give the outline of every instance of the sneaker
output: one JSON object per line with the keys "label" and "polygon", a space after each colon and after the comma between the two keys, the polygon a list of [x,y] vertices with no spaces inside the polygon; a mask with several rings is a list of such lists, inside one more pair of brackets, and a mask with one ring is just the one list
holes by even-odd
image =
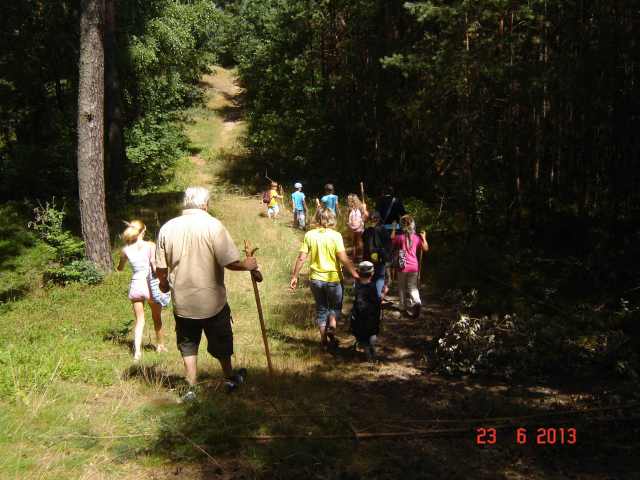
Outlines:
{"label": "sneaker", "polygon": [[419,304],[415,304],[411,307],[410,312],[411,312],[410,315],[412,318],[418,318],[421,312],[421,305]]}
{"label": "sneaker", "polygon": [[241,368],[234,373],[230,378],[225,379],[224,385],[228,393],[230,393],[238,389],[245,381],[248,372],[245,368]]}
{"label": "sneaker", "polygon": [[197,395],[194,388],[190,388],[180,399],[179,403],[191,403],[196,401],[197,399]]}

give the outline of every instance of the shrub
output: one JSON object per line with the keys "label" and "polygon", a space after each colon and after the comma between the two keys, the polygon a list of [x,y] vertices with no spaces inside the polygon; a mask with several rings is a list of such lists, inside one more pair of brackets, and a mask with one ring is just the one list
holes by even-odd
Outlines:
{"label": "shrub", "polygon": [[76,238],[67,230],[63,229],[63,222],[66,215],[64,208],[56,208],[55,197],[51,202],[47,201],[44,206],[40,204],[33,210],[35,219],[28,223],[29,228],[33,229],[42,240],[54,249],[57,261],[63,264],[79,259],[83,256],[84,250],[84,243],[80,240]]}
{"label": "shrub", "polygon": [[44,206],[40,204],[34,210],[34,220],[28,223],[29,228],[33,229],[36,233],[54,252],[57,265],[46,269],[43,276],[44,282],[65,285],[74,282],[90,285],[100,283],[104,278],[104,273],[92,262],[84,258],[84,243],[72,235],[69,231],[64,229],[63,224],[66,214],[64,208],[57,208],[54,197],[50,202],[46,202]]}
{"label": "shrub", "polygon": [[77,282],[87,285],[94,285],[100,283],[104,278],[105,274],[98,268],[96,264],[86,259],[75,260],[68,264],[60,267],[48,269],[44,275],[44,279],[48,282],[62,285],[66,285],[70,283]]}
{"label": "shrub", "polygon": [[176,161],[187,152],[187,140],[180,126],[169,119],[156,116],[148,115],[135,123],[131,128],[127,129],[125,133],[127,144],[127,157],[131,164],[131,172],[130,181],[132,186],[153,190],[166,183],[173,174]]}

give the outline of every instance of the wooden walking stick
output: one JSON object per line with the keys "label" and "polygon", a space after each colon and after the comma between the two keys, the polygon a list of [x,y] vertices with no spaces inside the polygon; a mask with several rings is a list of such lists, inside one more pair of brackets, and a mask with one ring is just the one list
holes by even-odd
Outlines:
{"label": "wooden walking stick", "polygon": [[[273,376],[273,370],[266,332],[266,328],[264,320],[263,312],[257,283],[262,282],[263,278],[261,272],[257,270],[251,270],[251,275],[253,287],[258,313],[267,362],[268,366],[269,374]],[[244,251],[247,257],[254,257],[255,253],[258,249],[257,247],[252,249],[251,248],[249,241],[245,240],[244,243],[245,246]]]}
{"label": "wooden walking stick", "polygon": [[362,181],[360,183],[361,198],[362,202],[366,204],[365,200],[364,185]]}

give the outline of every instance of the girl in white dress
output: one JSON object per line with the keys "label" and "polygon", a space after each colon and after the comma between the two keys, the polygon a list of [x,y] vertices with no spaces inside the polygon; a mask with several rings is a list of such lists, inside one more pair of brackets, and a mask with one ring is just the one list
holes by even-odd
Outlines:
{"label": "girl in white dress", "polygon": [[122,272],[128,260],[131,265],[133,272],[129,289],[128,298],[131,300],[136,321],[134,332],[134,361],[139,361],[142,353],[141,345],[145,321],[144,302],[148,302],[151,309],[156,335],[157,344],[156,349],[159,353],[168,351],[164,345],[161,315],[161,305],[153,301],[151,296],[149,282],[154,265],[155,253],[155,246],[153,242],[144,240],[146,228],[143,222],[137,219],[127,223],[127,227],[123,233],[122,237],[126,245],[122,250],[117,270]]}

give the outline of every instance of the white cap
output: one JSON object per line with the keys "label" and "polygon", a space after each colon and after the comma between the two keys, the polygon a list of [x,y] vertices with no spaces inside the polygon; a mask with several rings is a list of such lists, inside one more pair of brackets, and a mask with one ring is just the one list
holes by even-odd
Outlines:
{"label": "white cap", "polygon": [[296,182],[294,185],[294,188],[302,188],[302,184],[300,182]]}

